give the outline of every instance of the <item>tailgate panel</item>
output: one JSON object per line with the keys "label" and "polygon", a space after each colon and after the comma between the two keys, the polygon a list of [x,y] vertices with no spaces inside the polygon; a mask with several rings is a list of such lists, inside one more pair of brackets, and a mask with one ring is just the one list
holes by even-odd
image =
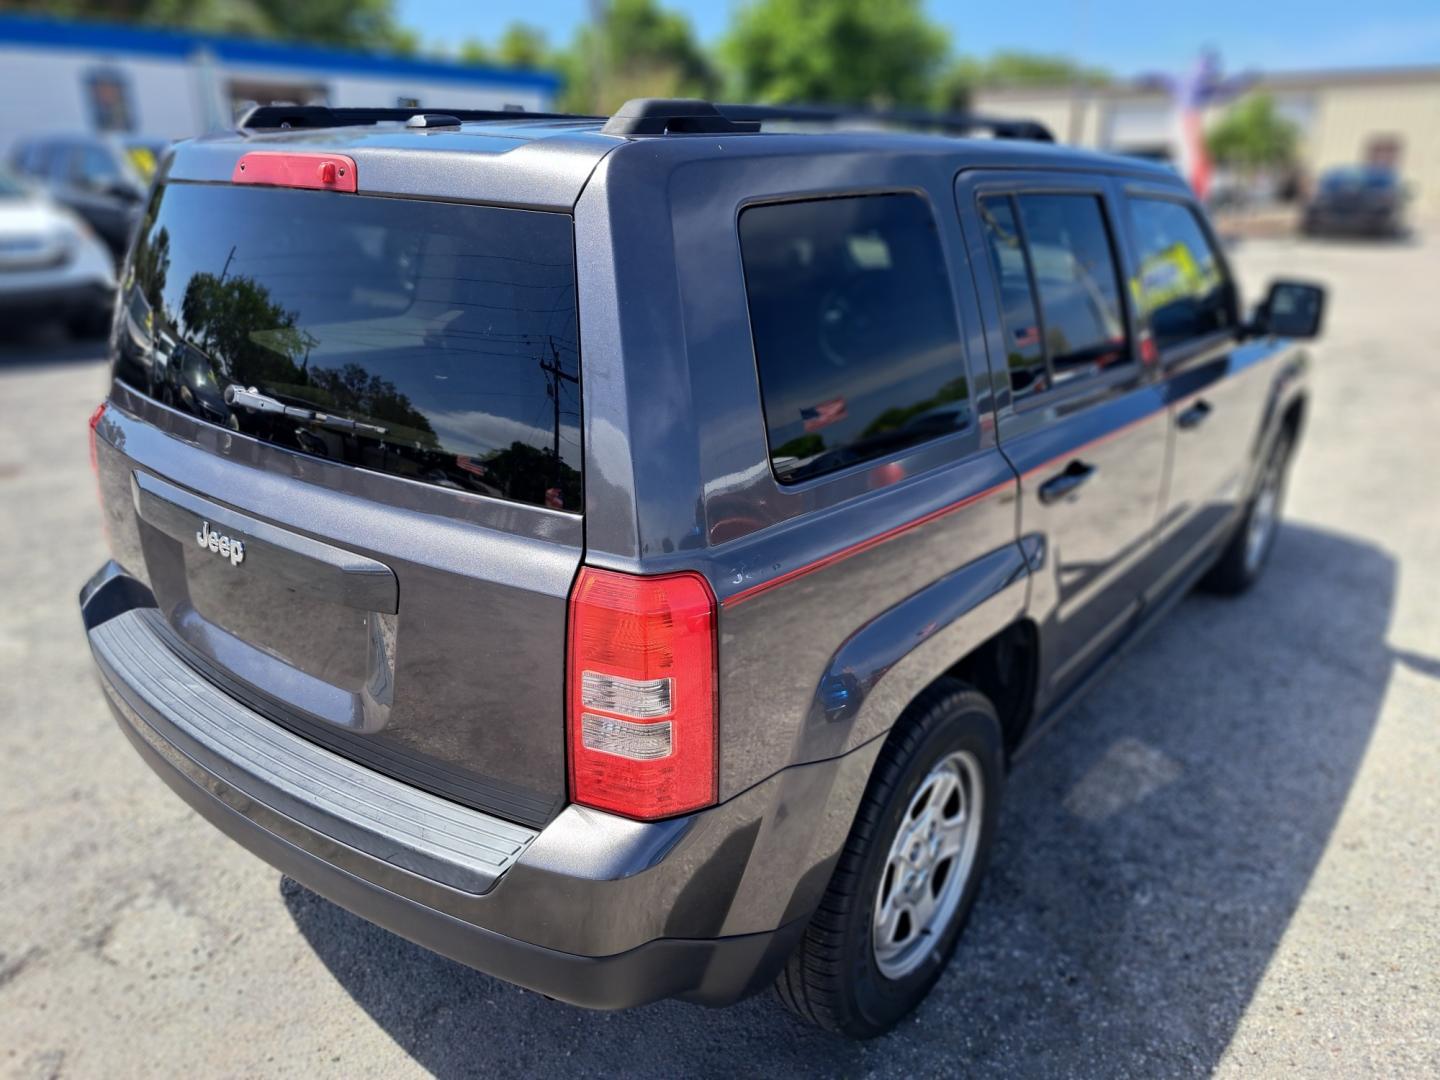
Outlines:
{"label": "tailgate panel", "polygon": [[[228,432],[215,439],[206,425],[117,384],[98,432],[97,459],[106,529],[115,559],[154,591],[172,647],[196,669],[258,712],[311,740],[370,768],[461,803],[531,826],[547,823],[565,802],[563,701],[566,597],[582,553],[580,517],[463,495],[315,461]],[[239,566],[199,546],[194,535],[207,515],[247,545]],[[299,548],[320,554],[308,584],[297,585],[286,562]],[[346,548],[322,539],[343,533],[358,541]],[[197,492],[226,493],[224,501]],[[389,671],[388,686],[375,677]]]}

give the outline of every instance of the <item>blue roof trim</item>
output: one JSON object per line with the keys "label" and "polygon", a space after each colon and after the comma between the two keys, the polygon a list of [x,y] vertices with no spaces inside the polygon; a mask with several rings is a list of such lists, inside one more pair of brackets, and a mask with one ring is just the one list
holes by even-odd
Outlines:
{"label": "blue roof trim", "polygon": [[301,68],[317,74],[341,72],[387,78],[412,78],[472,85],[522,87],[554,94],[562,81],[557,75],[546,72],[479,67],[443,60],[372,54],[318,46],[267,41],[175,30],[70,21],[19,15],[0,15],[0,43],[50,48],[105,51],[185,59],[204,49],[223,62]]}

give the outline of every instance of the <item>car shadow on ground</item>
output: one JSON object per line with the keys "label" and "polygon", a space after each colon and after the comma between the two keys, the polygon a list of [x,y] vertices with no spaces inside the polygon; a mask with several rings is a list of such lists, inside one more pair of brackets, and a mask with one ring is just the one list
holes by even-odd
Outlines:
{"label": "car shadow on ground", "polygon": [[1225,1051],[1326,847],[1376,722],[1394,663],[1436,669],[1434,658],[1394,655],[1385,644],[1397,575],[1392,558],[1373,546],[1313,528],[1287,525],[1260,586],[1241,600],[1188,598],[1061,724],[1018,763],[1011,780],[994,862],[960,949],[924,1007],[893,1034],[864,1044],[849,1043],[796,1024],[767,994],[720,1011],[670,1001],[619,1014],[592,1013],[547,1000],[430,954],[282,878],[281,897],[304,937],[357,1004],[423,1067],[441,1077],[502,1073],[676,1075],[860,1074],[1193,1075],[1209,1073]]}

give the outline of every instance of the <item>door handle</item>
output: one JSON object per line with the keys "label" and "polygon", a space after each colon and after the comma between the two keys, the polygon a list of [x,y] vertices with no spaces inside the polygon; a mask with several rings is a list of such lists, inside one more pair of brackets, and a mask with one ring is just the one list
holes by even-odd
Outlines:
{"label": "door handle", "polygon": [[1177,424],[1183,431],[1198,427],[1212,412],[1212,406],[1202,398],[1179,414],[1177,418]]}
{"label": "door handle", "polygon": [[1098,472],[1098,467],[1088,464],[1077,459],[1071,461],[1062,472],[1041,484],[1038,491],[1040,502],[1047,505],[1052,504],[1070,495]]}

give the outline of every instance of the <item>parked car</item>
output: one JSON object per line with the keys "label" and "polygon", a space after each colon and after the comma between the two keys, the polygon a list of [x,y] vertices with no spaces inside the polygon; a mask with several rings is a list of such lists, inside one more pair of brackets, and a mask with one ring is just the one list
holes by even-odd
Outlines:
{"label": "parked car", "polygon": [[1351,166],[1329,170],[1321,176],[1316,192],[1305,207],[1301,230],[1307,234],[1340,233],[1392,237],[1404,234],[1407,191],[1396,172],[1390,168],[1366,166]]}
{"label": "parked car", "polygon": [[18,139],[12,151],[11,164],[16,172],[46,186],[57,200],[79,213],[105,241],[117,259],[122,257],[140,213],[145,192],[168,142],[150,137],[127,135],[38,135]]}
{"label": "parked car", "polygon": [[61,320],[80,336],[99,336],[108,324],[116,286],[113,263],[107,250],[83,221],[32,187],[0,169],[0,317],[9,326],[28,320]]}
{"label": "parked car", "polygon": [[[111,707],[142,758],[202,815],[287,874],[352,911],[456,960],[571,1003],[612,1009],[670,997],[724,1005],[771,984],[800,1017],[854,1037],[884,1032],[921,1001],[948,961],[981,884],[1011,761],[1192,584],[1238,594],[1257,580],[1275,543],[1286,475],[1306,416],[1308,352],[1325,300],[1316,286],[1277,281],[1254,318],[1243,318],[1234,280],[1203,213],[1171,169],[1021,139],[773,131],[704,102],[635,101],[607,120],[391,110],[258,109],[243,135],[181,145],[140,226],[129,289],[147,296],[156,360],[144,367],[117,353],[112,390],[91,424],[110,560],[82,590],[81,612]],[[182,369],[205,367],[206,393],[157,389],[183,343]]]}

